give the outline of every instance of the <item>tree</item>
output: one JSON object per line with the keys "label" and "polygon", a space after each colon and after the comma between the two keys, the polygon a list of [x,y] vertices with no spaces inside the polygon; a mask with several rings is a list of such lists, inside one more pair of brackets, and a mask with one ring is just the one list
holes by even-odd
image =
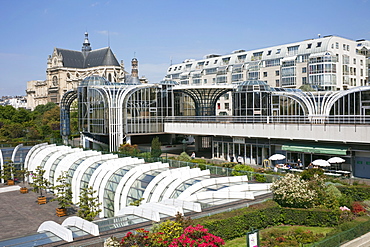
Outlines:
{"label": "tree", "polygon": [[43,170],[41,166],[37,166],[35,171],[33,175],[33,191],[37,193],[40,193],[40,197],[43,197],[42,191],[47,189],[49,184],[48,180],[43,176],[45,172],[45,170]]}
{"label": "tree", "polygon": [[78,204],[79,208],[78,213],[77,211],[78,216],[84,219],[89,221],[93,221],[96,216],[101,212],[101,209],[98,207],[102,204],[98,202],[98,198],[93,196],[95,192],[96,194],[96,192],[91,186],[87,188],[83,188],[81,191],[81,195],[79,196],[79,200],[80,200]]}
{"label": "tree", "polygon": [[24,168],[20,169],[16,171],[17,177],[18,177],[22,180],[23,184],[23,187],[26,187],[24,186],[25,184],[26,176],[28,176],[30,172],[29,172],[27,168]]}
{"label": "tree", "polygon": [[9,180],[13,180],[14,173],[15,167],[14,169],[14,164],[11,162],[4,164],[1,171],[0,178],[4,179],[5,182],[8,182]]}
{"label": "tree", "polygon": [[131,156],[135,156],[141,151],[139,150],[137,145],[133,145],[126,143],[123,144],[122,143],[118,149],[119,152],[124,154],[127,155]]}
{"label": "tree", "polygon": [[151,156],[154,157],[160,157],[162,153],[161,148],[161,142],[159,141],[159,137],[156,137],[152,139],[151,146]]}
{"label": "tree", "polygon": [[71,206],[72,204],[72,193],[71,184],[68,182],[66,172],[64,172],[57,178],[56,183],[52,188],[54,190],[55,198],[50,201],[58,201],[59,207],[63,209],[67,209],[66,208]]}

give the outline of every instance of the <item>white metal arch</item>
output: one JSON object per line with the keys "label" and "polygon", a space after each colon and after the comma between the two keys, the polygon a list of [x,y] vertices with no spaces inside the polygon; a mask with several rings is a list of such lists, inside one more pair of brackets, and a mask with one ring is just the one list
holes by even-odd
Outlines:
{"label": "white metal arch", "polygon": [[[108,182],[110,178],[118,169],[123,168],[127,166],[131,168],[136,165],[143,164],[145,161],[142,159],[127,157],[126,158],[117,159],[110,163],[110,161],[104,164],[104,166],[105,167],[99,166],[103,168],[98,171],[98,168],[94,173],[98,173],[98,175],[95,179],[94,187],[93,187],[97,194],[96,195],[98,198],[101,204],[100,208],[103,210],[99,213],[100,217],[104,217],[104,213],[105,213],[103,200],[104,198],[104,192],[106,185]],[[109,164],[109,166],[105,165],[105,164]],[[121,160],[125,159],[125,161]],[[90,187],[90,182],[89,185]]]}
{"label": "white metal arch", "polygon": [[15,158],[17,151],[24,145],[22,144],[18,144],[14,149],[12,153],[11,161],[14,162],[15,162]]}
{"label": "white metal arch", "polygon": [[94,236],[99,236],[99,229],[98,225],[94,224],[94,223],[83,219],[77,216],[73,216],[69,217],[62,222],[62,225],[63,227],[74,226],[84,231],[89,233]]}
{"label": "white metal arch", "polygon": [[[157,185],[154,190],[151,196],[147,202],[158,202],[162,199],[161,198],[165,193],[168,189],[168,188],[174,181],[183,176],[183,174],[187,174],[192,172],[190,168],[191,167],[183,167],[183,169],[177,170],[179,169],[175,169],[173,172],[172,169],[170,175],[163,178]],[[200,171],[200,169],[198,168],[194,168],[196,171]]]}
{"label": "white metal arch", "polygon": [[28,162],[27,166],[29,171],[34,171],[38,165],[39,165],[41,160],[48,154],[50,150],[54,149],[57,146],[54,144],[49,145],[41,146],[32,153],[28,161]]}
{"label": "white metal arch", "polygon": [[155,163],[145,164],[139,165],[132,169],[127,173],[124,176],[119,183],[117,187],[115,192],[114,203],[114,208],[115,216],[121,207],[123,207],[127,206],[127,196],[130,189],[132,185],[139,176],[146,172],[163,168],[168,168],[170,164],[166,163],[156,162]]}
{"label": "white metal arch", "polygon": [[140,208],[149,209],[159,212],[159,213],[175,217],[177,213],[181,213],[182,215],[184,214],[183,209],[182,207],[173,205],[169,205],[158,203],[145,203],[139,206]]}
{"label": "white metal arch", "polygon": [[[79,159],[86,157],[100,155],[101,153],[96,151],[92,151],[90,150],[88,151],[87,151],[71,153],[66,156],[62,159],[58,165],[55,170],[54,175],[53,181],[49,181],[51,182],[56,185],[58,177],[65,171],[68,172],[68,171],[73,164]],[[72,183],[72,187],[74,186]]]}
{"label": "white metal arch", "polygon": [[195,194],[187,198],[184,198],[184,200],[189,201],[194,201],[198,202],[203,200],[214,199],[254,199],[254,197],[253,192],[249,192],[241,191],[243,192],[229,191],[208,191],[204,192],[200,192]]}
{"label": "white metal arch", "polygon": [[103,161],[111,159],[117,159],[119,155],[111,154],[104,154],[106,155],[101,155],[89,157],[80,164],[77,168],[73,175],[71,182],[72,185],[73,183],[72,189],[73,201],[77,201],[77,197],[78,199],[80,195],[81,181],[83,176],[85,172],[90,166],[96,162],[101,161]]}
{"label": "white metal arch", "polygon": [[[248,177],[246,176],[235,176],[231,177],[226,177],[214,178],[206,179],[195,184],[189,187],[176,198],[181,200],[187,198],[196,193],[203,190],[208,187],[215,185],[229,185],[235,183],[241,183],[239,182],[247,183],[248,181]],[[242,185],[245,186],[245,184]]]}
{"label": "white metal arch", "polygon": [[201,212],[202,211],[201,206],[201,204],[196,202],[192,202],[176,199],[166,199],[160,202],[159,203],[167,205],[171,205],[180,207],[186,210],[197,212]]}
{"label": "white metal arch", "polygon": [[348,90],[341,91],[337,91],[338,93],[334,95],[333,96],[327,103],[325,107],[325,114],[328,115],[330,114],[330,111],[333,106],[340,98],[349,94],[357,92],[368,91],[370,90],[370,86],[361,86],[363,87],[358,87],[352,88]]}
{"label": "white metal arch", "polygon": [[45,232],[47,231],[51,232],[64,240],[68,242],[72,242],[73,240],[73,236],[72,231],[68,229],[53,221],[44,221],[39,227],[37,231],[39,233]]}
{"label": "white metal arch", "polygon": [[210,170],[201,170],[196,168],[194,169],[190,169],[189,172],[184,174],[179,178],[172,183],[171,183],[169,187],[163,196],[162,200],[171,198],[171,197],[174,192],[181,184],[190,179],[204,177],[208,177],[209,179],[210,174]]}
{"label": "white metal arch", "polygon": [[159,212],[154,210],[142,208],[134,206],[129,206],[123,208],[117,212],[116,216],[133,215],[134,215],[151,220],[157,222],[161,221],[160,220],[160,217]]}
{"label": "white metal arch", "polygon": [[49,144],[45,143],[39,143],[41,144],[34,145],[28,152],[25,159],[24,163],[24,167],[28,169],[29,161],[30,157],[32,157],[35,151],[36,153],[38,149],[43,146],[47,146]]}
{"label": "white metal arch", "polygon": [[[164,171],[157,175],[148,185],[143,195],[143,199],[142,203],[146,203],[151,201],[151,198],[149,198],[150,194],[155,195],[153,194],[157,194],[155,191],[156,188],[160,187],[163,192],[163,186],[160,185],[160,184],[163,180],[167,178],[171,178],[175,179],[177,177],[181,176],[181,173],[182,171],[190,169],[190,167],[186,166],[184,167],[183,167],[175,169],[170,169],[166,171]],[[151,190],[155,189],[154,190],[154,191]]]}
{"label": "white metal arch", "polygon": [[66,146],[62,146],[66,148],[64,148],[52,154],[46,162],[44,166],[45,173],[44,175],[49,181],[50,176],[50,172],[54,162],[59,158],[68,154],[69,153],[76,152],[80,152],[83,150],[78,148],[76,149],[71,149],[73,148]]}

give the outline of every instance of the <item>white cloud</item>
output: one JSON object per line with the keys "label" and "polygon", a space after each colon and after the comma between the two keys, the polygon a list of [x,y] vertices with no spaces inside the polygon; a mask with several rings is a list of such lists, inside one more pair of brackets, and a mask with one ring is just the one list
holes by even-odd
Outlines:
{"label": "white cloud", "polygon": [[92,3],[91,6],[91,7],[95,7],[95,6],[99,5],[99,2],[94,2],[96,3]]}

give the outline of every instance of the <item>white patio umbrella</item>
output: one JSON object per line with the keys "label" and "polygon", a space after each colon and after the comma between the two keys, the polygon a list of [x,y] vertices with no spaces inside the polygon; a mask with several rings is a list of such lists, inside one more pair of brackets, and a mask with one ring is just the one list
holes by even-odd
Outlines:
{"label": "white patio umbrella", "polygon": [[330,163],[327,161],[322,159],[319,159],[315,160],[311,163],[316,166],[320,166],[325,167],[330,166]]}
{"label": "white patio umbrella", "polygon": [[342,163],[346,161],[342,158],[338,157],[333,157],[327,160],[329,163]]}
{"label": "white patio umbrella", "polygon": [[285,159],[285,156],[281,154],[276,154],[272,155],[270,158],[269,156],[269,160],[281,160]]}

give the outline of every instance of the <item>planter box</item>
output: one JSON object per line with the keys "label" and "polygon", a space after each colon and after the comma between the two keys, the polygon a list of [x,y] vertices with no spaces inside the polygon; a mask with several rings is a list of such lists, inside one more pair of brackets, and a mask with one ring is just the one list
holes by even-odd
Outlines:
{"label": "planter box", "polygon": [[14,180],[7,180],[7,185],[14,185],[14,183],[15,185]]}
{"label": "planter box", "polygon": [[38,198],[38,204],[46,204],[46,197],[44,196],[41,197],[40,195]]}
{"label": "planter box", "polygon": [[27,193],[28,193],[28,188],[24,187],[21,187],[20,189],[20,193],[24,194]]}
{"label": "planter box", "polygon": [[56,214],[58,217],[62,217],[67,215],[67,209],[65,208],[56,208]]}

